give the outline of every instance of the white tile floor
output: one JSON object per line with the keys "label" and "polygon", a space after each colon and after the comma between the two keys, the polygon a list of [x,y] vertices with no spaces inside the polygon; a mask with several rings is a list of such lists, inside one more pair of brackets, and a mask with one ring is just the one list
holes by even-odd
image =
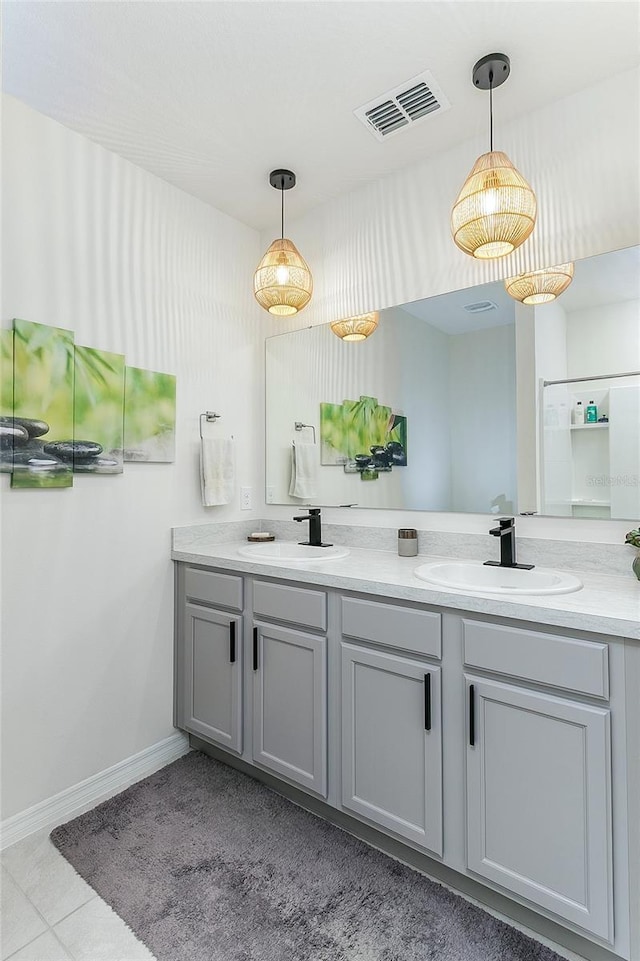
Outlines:
{"label": "white tile floor", "polygon": [[54,847],[45,831],[36,834],[8,848],[0,855],[1,869],[1,961],[120,961],[155,961],[154,957],[115,913],[75,871]]}

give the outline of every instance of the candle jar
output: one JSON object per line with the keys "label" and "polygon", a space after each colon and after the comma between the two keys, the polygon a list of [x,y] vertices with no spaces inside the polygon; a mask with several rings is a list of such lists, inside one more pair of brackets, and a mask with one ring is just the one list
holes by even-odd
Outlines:
{"label": "candle jar", "polygon": [[416,556],[418,552],[418,548],[417,529],[398,529],[398,554],[401,556]]}

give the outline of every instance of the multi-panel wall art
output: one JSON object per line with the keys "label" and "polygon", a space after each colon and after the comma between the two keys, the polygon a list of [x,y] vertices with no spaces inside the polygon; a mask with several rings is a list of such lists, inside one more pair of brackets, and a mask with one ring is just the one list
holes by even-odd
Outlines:
{"label": "multi-panel wall art", "polygon": [[13,364],[13,410],[1,413],[12,421],[13,439],[13,458],[12,487],[58,488],[72,486],[74,421],[74,337],[71,331],[21,320],[14,320]]}
{"label": "multi-panel wall art", "polygon": [[175,459],[175,430],[176,380],[174,376],[133,367],[126,367],[125,385],[124,456],[124,461],[170,462]]}
{"label": "multi-panel wall art", "polygon": [[362,395],[358,401],[345,400],[341,405],[326,403],[320,403],[321,465],[343,465],[345,473],[359,473],[362,480],[376,480],[380,472],[390,472],[394,466],[407,466],[407,420],[405,416],[394,412],[387,406],[379,405],[376,398]]}
{"label": "multi-panel wall art", "polygon": [[173,375],[125,367],[125,356],[75,344],[72,331],[16,319],[12,329],[0,331],[0,471],[12,473],[11,487],[28,488],[72,487],[74,473],[114,474],[123,472],[123,460],[173,461],[175,450],[175,413],[176,379]]}

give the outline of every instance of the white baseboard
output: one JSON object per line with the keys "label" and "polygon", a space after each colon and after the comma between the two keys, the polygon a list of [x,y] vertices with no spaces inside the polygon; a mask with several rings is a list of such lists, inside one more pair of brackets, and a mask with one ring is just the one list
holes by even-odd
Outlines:
{"label": "white baseboard", "polygon": [[0,823],[0,849],[4,849],[36,832],[47,828],[51,829],[79,815],[182,756],[190,751],[188,736],[179,731],[171,736],[59,793],[21,812],[6,819]]}

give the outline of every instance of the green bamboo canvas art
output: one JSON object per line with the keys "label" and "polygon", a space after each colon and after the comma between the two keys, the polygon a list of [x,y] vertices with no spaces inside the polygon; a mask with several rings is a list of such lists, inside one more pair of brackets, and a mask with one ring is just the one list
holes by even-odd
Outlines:
{"label": "green bamboo canvas art", "polygon": [[344,450],[344,433],[343,410],[342,404],[320,403],[320,410],[321,465],[329,466],[345,464],[348,458]]}
{"label": "green bamboo canvas art", "polygon": [[75,354],[74,403],[74,438],[71,450],[74,472],[106,474],[123,472],[125,360],[123,355],[76,345]]}
{"label": "green bamboo canvas art", "polygon": [[13,468],[13,444],[16,431],[13,421],[13,329],[2,329],[0,333],[0,472],[10,473]]}
{"label": "green bamboo canvas art", "polygon": [[13,426],[15,431],[13,453],[12,487],[23,488],[58,488],[71,487],[73,483],[71,456],[61,456],[56,445],[73,443],[74,336],[72,331],[17,319],[14,323],[13,366]]}
{"label": "green bamboo canvas art", "polygon": [[357,400],[345,400],[342,404],[320,403],[320,414],[321,462],[323,466],[342,465],[346,473],[360,473],[362,480],[376,480],[379,472],[385,473],[391,471],[393,467],[407,466],[407,417],[393,412],[391,407],[378,404],[377,398],[364,395]]}
{"label": "green bamboo canvas art", "polygon": [[175,461],[176,376],[173,375],[127,366],[125,376],[124,461],[170,462]]}

